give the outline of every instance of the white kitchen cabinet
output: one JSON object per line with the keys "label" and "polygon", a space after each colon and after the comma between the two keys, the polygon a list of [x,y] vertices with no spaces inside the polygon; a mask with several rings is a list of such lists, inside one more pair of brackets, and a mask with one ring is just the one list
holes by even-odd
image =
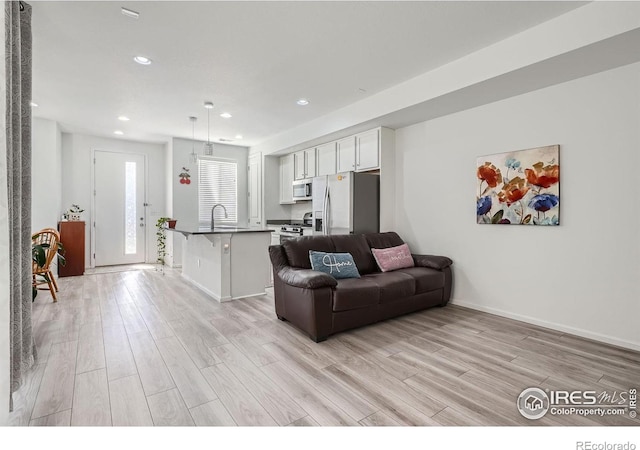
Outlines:
{"label": "white kitchen cabinet", "polygon": [[294,153],[294,174],[295,180],[310,178],[316,177],[316,149],[312,148]]}
{"label": "white kitchen cabinet", "polygon": [[292,184],[294,180],[294,154],[291,154],[280,157],[280,204],[291,204],[295,203],[293,199],[293,193]]}
{"label": "white kitchen cabinet", "polygon": [[355,156],[356,143],[355,136],[351,136],[337,141],[337,173],[350,171],[354,171],[356,167]]}
{"label": "white kitchen cabinet", "polygon": [[380,144],[379,129],[375,129],[369,131],[345,138],[341,140],[337,141],[337,172],[357,171],[356,172],[378,169],[380,166]]}
{"label": "white kitchen cabinet", "polygon": [[249,179],[248,188],[249,212],[249,225],[257,226],[261,224],[262,208],[262,187],[261,180],[262,174],[261,153],[249,155],[248,166],[248,175]]}
{"label": "white kitchen cabinet", "polygon": [[[280,237],[278,233],[280,226],[269,226],[268,228],[272,231],[271,236],[271,240],[270,245],[280,245]],[[272,287],[274,283],[273,267],[270,261],[269,268],[269,278],[268,283],[266,287]]]}
{"label": "white kitchen cabinet", "polygon": [[336,141],[316,147],[317,161],[317,176],[332,175],[336,173],[337,166],[336,151]]}
{"label": "white kitchen cabinet", "polygon": [[356,167],[355,171],[363,171],[376,169],[380,167],[380,146],[379,129],[374,129],[357,135],[355,136],[356,140]]}

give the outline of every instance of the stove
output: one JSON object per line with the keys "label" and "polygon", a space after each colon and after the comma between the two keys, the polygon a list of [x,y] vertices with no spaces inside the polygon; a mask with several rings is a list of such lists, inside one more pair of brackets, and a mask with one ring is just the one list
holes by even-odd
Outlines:
{"label": "stove", "polygon": [[311,225],[301,224],[286,224],[281,226],[279,234],[281,235],[296,236],[301,236],[305,234],[305,230],[311,230]]}
{"label": "stove", "polygon": [[312,224],[311,213],[306,213],[303,218],[302,222],[285,224],[281,225],[280,231],[278,233],[280,236],[280,241],[281,243],[289,239],[294,239],[300,237],[304,235],[312,235]]}

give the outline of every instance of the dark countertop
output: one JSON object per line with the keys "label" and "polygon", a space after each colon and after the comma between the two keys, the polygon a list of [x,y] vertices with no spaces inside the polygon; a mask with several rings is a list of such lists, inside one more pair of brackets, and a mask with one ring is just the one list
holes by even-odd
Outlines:
{"label": "dark countertop", "polygon": [[222,234],[250,233],[261,232],[273,232],[269,229],[264,227],[241,227],[225,226],[215,227],[212,231],[209,226],[187,225],[177,226],[175,228],[167,228],[168,231],[178,232],[184,235],[199,235]]}

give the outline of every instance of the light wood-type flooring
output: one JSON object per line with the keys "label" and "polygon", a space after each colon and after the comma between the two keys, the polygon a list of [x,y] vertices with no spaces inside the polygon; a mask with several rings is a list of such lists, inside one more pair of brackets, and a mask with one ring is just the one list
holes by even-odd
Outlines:
{"label": "light wood-type flooring", "polygon": [[330,337],[318,345],[287,323],[276,319],[271,295],[220,304],[182,280],[178,271],[139,270],[126,272],[102,273],[59,279],[59,302],[53,304],[49,293],[41,290],[33,308],[34,333],[38,350],[37,363],[14,398],[15,408],[10,420],[12,425],[183,426],[292,426],[505,425],[640,425],[627,415],[598,417],[546,416],[539,420],[526,420],[516,410],[516,398],[525,387],[616,392],[640,385],[640,353],[634,352],[496,316],[454,306],[427,310]]}

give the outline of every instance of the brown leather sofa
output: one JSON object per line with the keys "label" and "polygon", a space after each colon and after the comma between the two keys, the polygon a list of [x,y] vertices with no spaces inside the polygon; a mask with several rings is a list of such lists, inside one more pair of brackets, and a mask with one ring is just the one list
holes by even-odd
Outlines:
{"label": "brown leather sofa", "polygon": [[[274,273],[275,310],[279,319],[288,321],[306,333],[316,342],[324,341],[329,335],[434,306],[445,306],[450,299],[452,282],[451,260],[447,257],[427,255],[413,255],[415,267],[396,270],[391,272],[380,272],[370,248],[388,248],[403,244],[402,239],[394,232],[353,235],[311,236],[286,241],[281,245],[270,246],[269,251]],[[361,277],[337,280],[328,274],[312,270],[309,258],[309,250],[329,252],[347,252],[352,254]]]}

